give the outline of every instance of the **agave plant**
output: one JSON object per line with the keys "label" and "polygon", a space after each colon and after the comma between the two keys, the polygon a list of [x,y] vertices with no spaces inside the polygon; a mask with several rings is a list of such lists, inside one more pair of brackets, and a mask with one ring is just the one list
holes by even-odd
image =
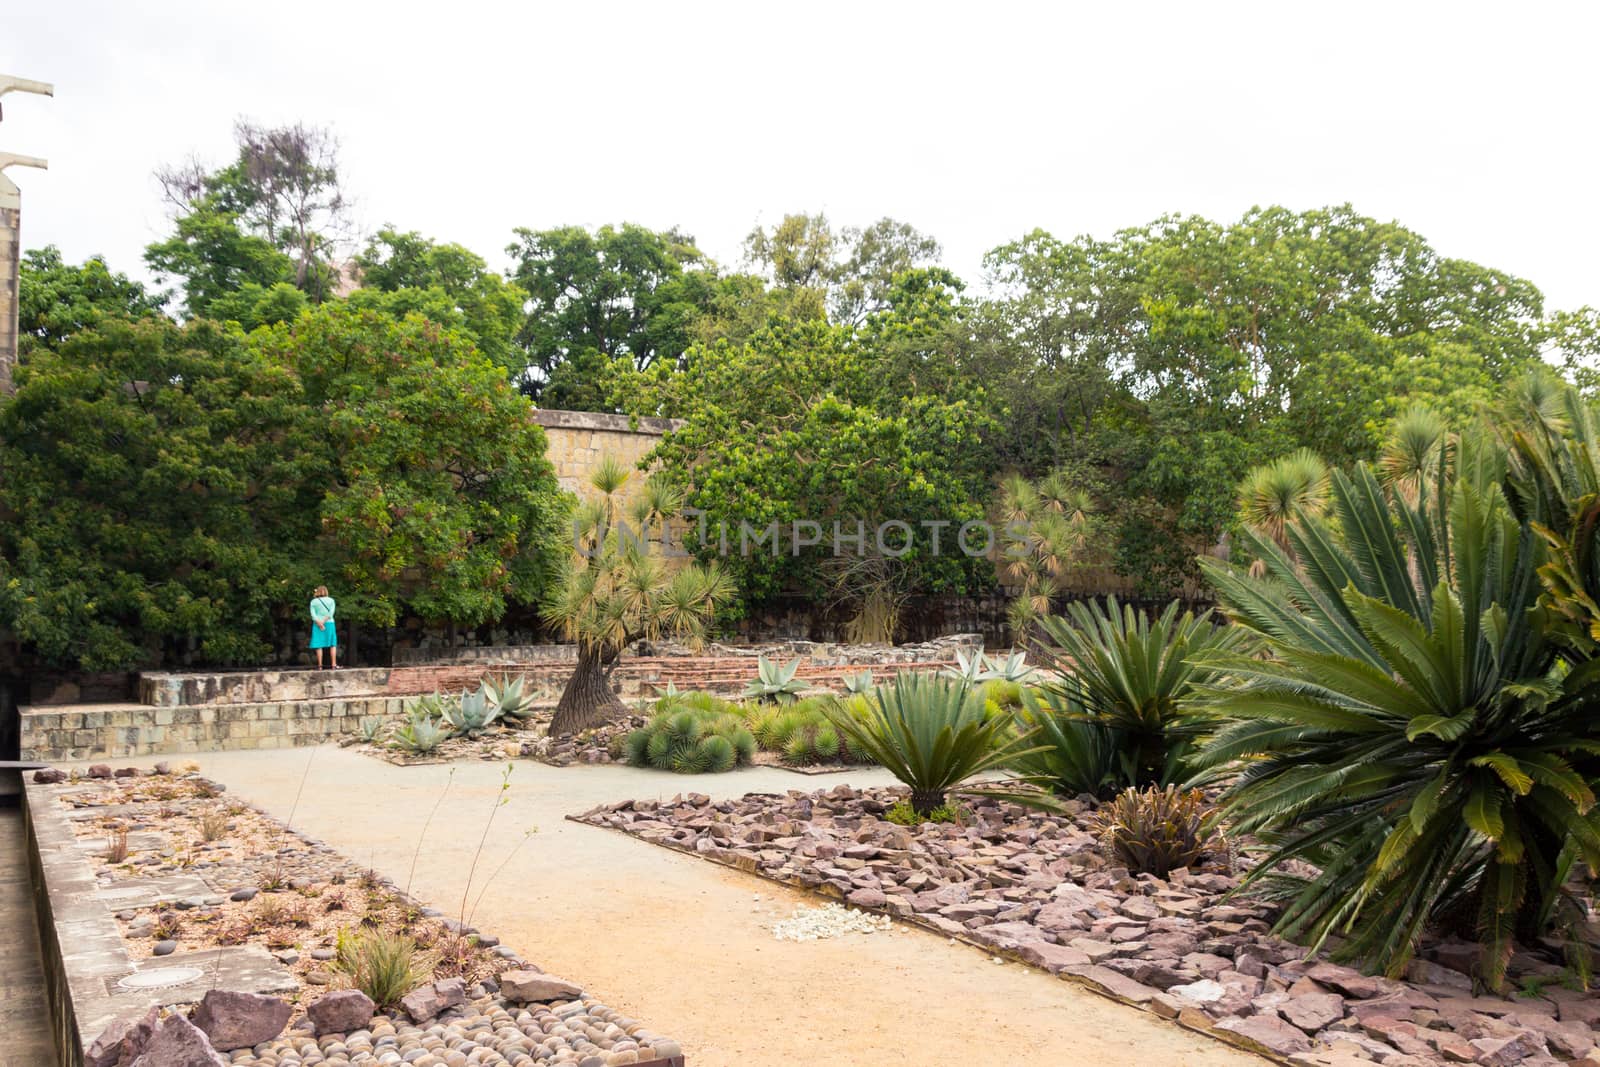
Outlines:
{"label": "agave plant", "polygon": [[445,719],[454,698],[435,693],[419,697],[408,704],[405,709],[405,714],[409,722],[431,721],[436,723]]}
{"label": "agave plant", "polygon": [[825,713],[841,737],[855,749],[886,768],[911,789],[910,799],[915,812],[924,816],[945,805],[948,793],[982,791],[1035,802],[1040,798],[1006,784],[981,789],[965,785],[975,776],[1000,769],[1034,749],[1032,731],[1017,731],[1008,717],[987,717],[981,695],[970,684],[930,673],[902,674],[867,697],[827,704]]}
{"label": "agave plant", "polygon": [[805,689],[805,683],[795,676],[803,659],[797,658],[785,667],[769,660],[764,656],[758,656],[758,676],[748,683],[744,692],[744,697],[786,703],[793,700],[797,694]]}
{"label": "agave plant", "polygon": [[1481,978],[1500,989],[1515,937],[1532,938],[1577,915],[1562,890],[1574,856],[1600,871],[1600,818],[1592,786],[1600,769],[1600,660],[1571,661],[1543,629],[1537,572],[1548,556],[1537,534],[1514,516],[1500,488],[1505,456],[1489,434],[1473,434],[1434,452],[1435,474],[1383,484],[1366,466],[1332,477],[1332,515],[1291,523],[1288,533],[1295,559],[1269,538],[1247,532],[1248,546],[1267,565],[1264,579],[1219,561],[1202,562],[1230,618],[1262,636],[1270,660],[1225,654],[1215,659],[1236,681],[1212,689],[1213,710],[1236,720],[1207,743],[1203,758],[1211,766],[1246,758],[1225,806],[1236,830],[1261,836],[1268,851],[1244,883],[1284,901],[1278,933],[1318,945],[1335,933],[1343,938],[1333,955],[1399,975],[1428,927],[1459,927],[1472,915],[1485,950]]}
{"label": "agave plant", "polygon": [[532,702],[525,690],[525,679],[521,676],[513,677],[503,674],[500,678],[485,677],[480,683],[480,693],[497,708],[501,717],[520,720],[532,712]]}
{"label": "agave plant", "polygon": [[864,694],[870,692],[875,683],[873,673],[869,668],[858,673],[845,675],[842,680],[843,686],[848,694]]}
{"label": "agave plant", "polygon": [[957,665],[945,667],[940,673],[944,677],[970,685],[975,685],[984,679],[986,668],[985,657],[981,650],[975,651],[970,659],[964,652],[957,650],[955,654],[957,659]]}
{"label": "agave plant", "polygon": [[483,687],[476,691],[463,692],[459,699],[445,706],[445,719],[457,737],[478,737],[497,720],[501,713],[500,707],[491,701]]}
{"label": "agave plant", "polygon": [[1038,622],[1049,641],[1041,652],[1064,680],[1059,684],[1085,714],[1110,731],[1120,761],[1119,783],[1137,786],[1174,783],[1189,773],[1183,763],[1195,739],[1209,726],[1200,716],[1185,713],[1184,703],[1201,685],[1218,679],[1219,670],[1202,662],[1204,654],[1242,649],[1251,636],[1244,630],[1214,625],[1208,612],[1196,616],[1174,601],[1154,620],[1111,597],[1105,604],[1077,602],[1069,605],[1068,616],[1043,618]]}
{"label": "agave plant", "polygon": [[1221,845],[1215,830],[1216,814],[1199,790],[1180,791],[1174,786],[1164,788],[1126,789],[1096,813],[1094,821],[1109,859],[1136,874],[1148,873],[1164,879],[1174,870],[1194,866]]}
{"label": "agave plant", "polygon": [[1038,748],[1013,760],[1010,768],[1025,779],[1064,797],[1086,794],[1106,798],[1124,778],[1116,733],[1086,713],[1073,692],[1054,688],[1022,690],[1022,707],[1016,714],[1022,730],[1031,731]]}
{"label": "agave plant", "polygon": [[381,733],[385,720],[380,716],[368,716],[360,719],[358,723],[359,735],[362,741],[370,743],[376,741]]}
{"label": "agave plant", "polygon": [[979,680],[996,680],[1021,683],[1036,673],[1036,669],[1027,665],[1025,652],[1017,651],[1010,654],[1004,662],[985,656],[983,669]]}
{"label": "agave plant", "polygon": [[391,738],[391,743],[403,751],[414,754],[425,754],[433,751],[451,735],[430,718],[423,717],[409,720],[395,730]]}

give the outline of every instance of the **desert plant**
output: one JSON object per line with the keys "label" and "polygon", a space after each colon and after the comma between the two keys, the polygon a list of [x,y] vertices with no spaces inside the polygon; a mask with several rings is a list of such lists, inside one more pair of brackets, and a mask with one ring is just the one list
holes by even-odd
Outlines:
{"label": "desert plant", "polygon": [[120,864],[126,860],[129,852],[129,831],[124,827],[118,827],[113,829],[109,837],[105,854],[107,861],[112,864]]}
{"label": "desert plant", "polygon": [[1105,602],[1076,602],[1068,606],[1068,615],[1040,618],[1038,624],[1048,639],[1040,653],[1063,678],[1058,687],[1072,697],[1086,715],[1110,730],[1119,754],[1121,784],[1139,786],[1179,782],[1189,773],[1183,762],[1196,738],[1210,726],[1200,715],[1184,714],[1184,703],[1199,686],[1219,679],[1220,670],[1201,661],[1205,655],[1240,650],[1250,641],[1246,630],[1215,625],[1208,612],[1196,616],[1174,601],[1154,620],[1111,597]]}
{"label": "desert plant", "polygon": [[412,724],[425,721],[438,723],[448,718],[449,709],[455,698],[436,693],[417,697],[405,705],[404,713],[408,722]]}
{"label": "desert plant", "polygon": [[445,720],[449,725],[454,737],[477,737],[493,725],[500,715],[500,707],[491,701],[486,690],[480,686],[479,690],[462,693],[458,699],[444,706]]}
{"label": "desert plant", "polygon": [[391,738],[391,744],[402,751],[412,754],[426,754],[435,750],[450,734],[431,719],[424,717],[413,721],[408,721],[395,730]]}
{"label": "desert plant", "polygon": [[212,809],[204,812],[199,816],[198,824],[202,840],[209,843],[222,839],[226,834],[229,826],[227,813],[220,810]]}
{"label": "desert plant", "polygon": [[414,938],[404,933],[365,928],[356,930],[342,929],[337,933],[333,967],[347,978],[351,985],[365,994],[381,1009],[394,1008],[406,993],[433,979],[438,959],[431,953],[422,951]]}
{"label": "desert plant", "polygon": [[785,666],[767,660],[764,655],[759,655],[757,664],[758,670],[757,677],[748,683],[744,691],[744,696],[758,700],[785,703],[792,701],[806,687],[806,683],[795,677],[803,659],[797,658]]}
{"label": "desert plant", "polygon": [[625,754],[629,763],[682,773],[721,773],[749,763],[756,749],[755,739],[737,714],[680,704],[656,714],[646,726],[629,734],[625,744]]}
{"label": "desert plant", "polygon": [[[910,801],[917,813],[924,816],[945,804],[950,792],[981,790],[964,784],[977,775],[1001,769],[1033,748],[1031,730],[1016,731],[1010,718],[986,716],[980,695],[969,684],[929,673],[901,674],[868,697],[848,702],[830,702],[825,713],[840,735],[911,788]],[[1016,799],[1039,800],[1025,792],[1008,791],[1003,784],[980,791],[1006,793]]]}
{"label": "desert plant", "polygon": [[875,684],[873,670],[867,669],[860,672],[843,676],[842,683],[847,693],[853,695],[862,695],[871,691]]}
{"label": "desert plant", "polygon": [[1221,844],[1214,830],[1215,813],[1199,789],[1182,791],[1171,785],[1164,788],[1126,789],[1097,812],[1093,821],[1109,860],[1135,874],[1148,873],[1164,879],[1175,869],[1195,866]]}
{"label": "desert plant", "polygon": [[488,700],[498,708],[501,716],[510,719],[521,719],[532,713],[532,701],[526,691],[524,678],[520,676],[512,677],[503,674],[500,678],[486,677],[480,682],[480,690]]}
{"label": "desert plant", "polygon": [[368,716],[360,719],[358,723],[358,732],[361,740],[368,743],[377,742],[386,721],[380,716]]}
{"label": "desert plant", "polygon": [[915,827],[927,822],[938,823],[951,823],[960,822],[965,814],[959,807],[948,803],[925,814],[919,814],[908,799],[902,799],[889,807],[884,814],[884,819],[902,826]]}
{"label": "desert plant", "polygon": [[974,686],[983,680],[985,669],[985,657],[981,650],[975,651],[970,658],[963,651],[957,650],[955,654],[957,659],[957,665],[945,667],[941,672],[944,677]]}
{"label": "desert plant", "polygon": [[1110,729],[1087,714],[1072,693],[1058,689],[1024,690],[1021,707],[1016,713],[1022,729],[1036,731],[1032,738],[1039,748],[1014,760],[1010,767],[1020,776],[1063,797],[1086,794],[1105,798],[1123,779],[1116,736]]}
{"label": "desert plant", "polygon": [[1457,929],[1472,915],[1485,948],[1481,978],[1500,989],[1515,937],[1531,939],[1578,918],[1563,886],[1575,857],[1600,871],[1600,817],[1594,793],[1600,747],[1600,660],[1574,660],[1548,632],[1551,615],[1536,611],[1545,546],[1528,523],[1518,523],[1501,491],[1505,455],[1490,434],[1481,432],[1434,451],[1435,472],[1384,487],[1366,466],[1332,476],[1333,515],[1303,519],[1288,530],[1295,559],[1266,537],[1245,534],[1268,574],[1262,580],[1216,560],[1202,564],[1235,624],[1260,633],[1272,658],[1222,657],[1237,682],[1207,694],[1217,712],[1239,720],[1209,741],[1203,758],[1212,765],[1247,759],[1225,807],[1236,831],[1262,837],[1268,851],[1244,883],[1285,901],[1277,932],[1318,945],[1338,933],[1334,957],[1401,974],[1425,928]]}
{"label": "desert plant", "polygon": [[1091,560],[1097,527],[1093,501],[1072,470],[1060,467],[1035,484],[1016,474],[1003,480],[994,516],[1001,531],[1001,576],[1007,586],[1018,591],[1008,611],[1009,622],[1017,635],[1029,634],[1032,621],[1048,613],[1064,579]]}
{"label": "desert plant", "polygon": [[[747,713],[747,723],[756,743],[761,749],[778,754],[788,765],[803,766],[824,763],[856,763],[869,762],[865,755],[851,746],[832,724],[824,710],[832,698],[812,697],[785,706],[755,705]],[[857,694],[845,698],[847,704],[864,705],[867,696]]]}
{"label": "desert plant", "polygon": [[181,935],[183,927],[182,917],[175,911],[165,910],[158,913],[156,920],[151,929],[151,937],[156,941],[175,940]]}
{"label": "desert plant", "polygon": [[991,681],[995,680],[1013,683],[1024,682],[1036,673],[1036,668],[1026,665],[1026,652],[1014,651],[1003,661],[985,655],[981,680]]}

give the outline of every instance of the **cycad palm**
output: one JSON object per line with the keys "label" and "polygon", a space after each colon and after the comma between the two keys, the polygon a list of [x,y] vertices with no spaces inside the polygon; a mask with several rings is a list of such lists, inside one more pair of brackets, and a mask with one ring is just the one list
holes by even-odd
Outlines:
{"label": "cycad palm", "polygon": [[[1294,557],[1267,537],[1246,532],[1269,574],[1264,580],[1220,561],[1201,561],[1228,615],[1264,638],[1271,658],[1215,657],[1236,681],[1207,694],[1210,711],[1239,720],[1209,741],[1202,758],[1213,767],[1247,760],[1227,803],[1236,830],[1261,836],[1270,849],[1245,884],[1271,886],[1287,904],[1278,931],[1316,944],[1333,933],[1345,937],[1335,955],[1400,974],[1424,930],[1473,905],[1486,950],[1482,976],[1492,987],[1501,985],[1514,935],[1533,936],[1568,905],[1561,892],[1568,861],[1575,853],[1600,866],[1600,822],[1592,791],[1600,734],[1593,662],[1570,668],[1538,628],[1536,569],[1546,556],[1536,535],[1514,518],[1499,488],[1504,458],[1483,435],[1472,435],[1437,470],[1387,492],[1368,468],[1333,476],[1333,515],[1294,522],[1287,531]],[[1319,869],[1313,877],[1292,872],[1294,860]]]}
{"label": "cycad palm", "polygon": [[563,692],[549,729],[552,735],[561,736],[594,726],[627,710],[610,689],[608,672],[625,646],[638,639],[667,637],[695,644],[703,640],[717,608],[732,598],[732,583],[719,568],[678,563],[653,552],[648,535],[681,509],[682,495],[659,478],[650,478],[627,507],[629,521],[619,524],[620,496],[632,476],[621,464],[608,456],[595,468],[590,481],[599,496],[581,505],[574,520],[575,551],[545,606],[544,617],[578,645],[578,666]]}

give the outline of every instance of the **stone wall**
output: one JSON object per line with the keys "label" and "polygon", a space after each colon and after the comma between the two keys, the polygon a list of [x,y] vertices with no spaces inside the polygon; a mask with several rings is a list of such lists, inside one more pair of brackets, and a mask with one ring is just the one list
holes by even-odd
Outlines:
{"label": "stone wall", "polygon": [[403,697],[370,697],[300,702],[166,707],[139,705],[23,709],[21,715],[21,751],[24,760],[75,760],[228,750],[284,748],[311,745],[358,731],[360,719],[370,716],[399,716],[404,706]]}
{"label": "stone wall", "polygon": [[[645,418],[632,421],[626,416],[601,413],[541,409],[534,412],[534,420],[544,428],[548,441],[547,453],[562,488],[582,495],[593,492],[589,485],[589,477],[604,456],[613,456],[634,472],[637,463],[656,446],[664,435],[681,424],[676,420]],[[637,471],[631,481],[636,485],[642,482],[642,477]]]}

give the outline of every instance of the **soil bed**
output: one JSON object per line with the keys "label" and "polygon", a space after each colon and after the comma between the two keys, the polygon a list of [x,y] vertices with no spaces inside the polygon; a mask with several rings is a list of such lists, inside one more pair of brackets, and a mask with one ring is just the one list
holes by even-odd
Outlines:
{"label": "soil bed", "polygon": [[1274,1059],[1308,1066],[1379,1062],[1394,1067],[1456,1062],[1537,1067],[1565,1061],[1600,1063],[1592,1028],[1600,1021],[1600,997],[1561,985],[1561,966],[1542,953],[1520,952],[1511,971],[1523,994],[1507,998],[1475,994],[1469,972],[1477,947],[1463,943],[1428,943],[1403,982],[1374,977],[1306,955],[1304,950],[1270,934],[1272,908],[1258,901],[1222,898],[1238,882],[1223,858],[1215,868],[1176,871],[1168,882],[1108,864],[1092,828],[1092,804],[1068,801],[1066,815],[1046,815],[993,801],[973,801],[967,822],[904,828],[881,817],[906,791],[840,786],[826,792],[761,794],[715,803],[702,794],[604,805],[575,818],[892,916],[1035,966]]}

